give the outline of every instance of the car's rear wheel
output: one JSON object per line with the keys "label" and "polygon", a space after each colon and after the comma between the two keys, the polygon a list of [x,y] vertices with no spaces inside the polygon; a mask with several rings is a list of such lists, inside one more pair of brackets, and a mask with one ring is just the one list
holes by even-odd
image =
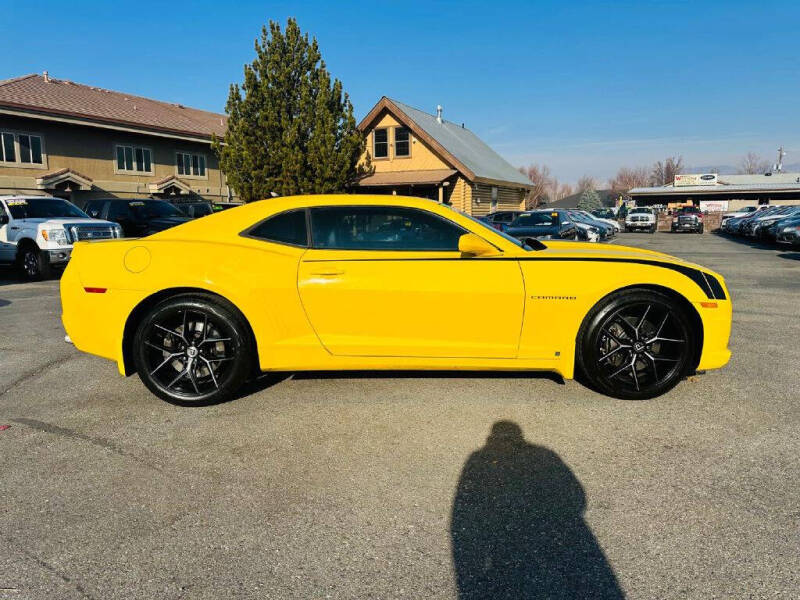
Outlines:
{"label": "car's rear wheel", "polygon": [[248,328],[238,311],[212,295],[188,294],[165,299],[147,312],[137,327],[132,348],[135,367],[143,383],[157,396],[170,403],[185,406],[202,406],[218,403],[231,398],[248,378],[253,362],[253,350]]}
{"label": "car's rear wheel", "polygon": [[685,309],[673,298],[660,292],[642,289],[630,289],[609,296],[598,304],[587,317],[579,333],[577,351],[578,367],[594,388],[610,396],[626,399],[647,399],[661,395],[676,385],[691,370],[696,353],[696,337]]}

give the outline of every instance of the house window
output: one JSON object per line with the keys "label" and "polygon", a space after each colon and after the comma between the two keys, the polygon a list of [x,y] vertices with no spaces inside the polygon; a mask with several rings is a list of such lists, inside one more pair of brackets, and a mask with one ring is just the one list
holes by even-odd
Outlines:
{"label": "house window", "polygon": [[0,162],[9,163],[39,165],[43,165],[44,161],[43,149],[41,136],[28,134],[7,132],[0,132]]}
{"label": "house window", "polygon": [[118,145],[116,148],[116,169],[118,172],[137,173],[153,173],[152,166],[151,151],[146,148],[130,146],[122,146]]}
{"label": "house window", "polygon": [[206,175],[206,160],[204,155],[200,154],[178,153],[176,161],[178,175],[205,177]]}
{"label": "house window", "polygon": [[410,132],[408,128],[402,127],[398,127],[394,129],[395,139],[395,157],[406,157],[410,156]]}
{"label": "house window", "polygon": [[387,158],[389,154],[388,133],[388,129],[383,128],[381,129],[375,129],[373,134],[374,138],[374,158]]}

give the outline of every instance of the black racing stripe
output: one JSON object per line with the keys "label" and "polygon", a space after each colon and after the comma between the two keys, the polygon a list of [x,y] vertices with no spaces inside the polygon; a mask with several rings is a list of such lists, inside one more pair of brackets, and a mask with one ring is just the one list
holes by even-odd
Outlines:
{"label": "black racing stripe", "polygon": [[377,258],[370,258],[310,259],[302,262],[336,262],[401,261],[407,262],[420,261],[462,261],[466,260],[501,261],[596,262],[603,262],[639,264],[669,269],[685,275],[697,284],[709,299],[726,299],[723,289],[715,277],[688,266],[644,259],[583,257],[547,257],[537,256],[533,257],[463,257]]}
{"label": "black racing stripe", "polygon": [[722,286],[716,277],[712,275],[707,273],[703,273],[714,295],[715,299],[725,300],[726,296],[724,290]]}

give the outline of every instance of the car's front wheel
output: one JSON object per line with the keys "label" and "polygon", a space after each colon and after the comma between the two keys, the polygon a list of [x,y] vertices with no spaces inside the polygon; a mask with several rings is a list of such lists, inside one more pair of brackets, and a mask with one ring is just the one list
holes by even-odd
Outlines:
{"label": "car's front wheel", "polygon": [[165,299],[150,309],[140,321],[134,337],[132,351],[136,369],[141,379],[150,391],[167,402],[184,406],[202,406],[218,403],[231,398],[251,374],[254,352],[246,323],[236,309],[215,296],[203,294],[186,294]]}
{"label": "car's front wheel", "polygon": [[18,258],[19,267],[22,274],[25,278],[31,281],[36,281],[51,277],[51,267],[48,257],[37,247],[31,244],[27,244],[20,250]]}
{"label": "car's front wheel", "polygon": [[609,296],[592,309],[581,328],[577,342],[577,366],[593,387],[610,396],[625,399],[646,399],[658,396],[670,390],[691,370],[696,353],[696,337],[685,309],[673,298],[660,292],[643,289],[629,289]]}

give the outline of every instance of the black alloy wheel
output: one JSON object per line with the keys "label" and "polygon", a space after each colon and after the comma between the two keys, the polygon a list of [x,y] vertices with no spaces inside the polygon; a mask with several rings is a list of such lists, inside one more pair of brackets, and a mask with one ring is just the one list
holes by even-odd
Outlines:
{"label": "black alloy wheel", "polygon": [[611,396],[624,399],[647,399],[661,395],[676,385],[691,370],[696,353],[696,337],[684,308],[674,299],[659,292],[647,290],[630,290],[623,293],[612,294],[591,312],[581,331],[578,342],[578,366],[595,388]]}
{"label": "black alloy wheel", "polygon": [[210,295],[192,294],[168,298],[151,309],[140,322],[133,341],[133,353],[136,369],[143,383],[157,396],[168,402],[183,406],[202,406],[222,402],[233,396],[250,374],[253,361],[253,352],[247,327],[238,311],[220,299]]}
{"label": "black alloy wheel", "polygon": [[30,281],[37,281],[49,277],[51,273],[49,261],[39,249],[31,245],[27,245],[21,249],[18,259],[20,271],[25,278]]}

